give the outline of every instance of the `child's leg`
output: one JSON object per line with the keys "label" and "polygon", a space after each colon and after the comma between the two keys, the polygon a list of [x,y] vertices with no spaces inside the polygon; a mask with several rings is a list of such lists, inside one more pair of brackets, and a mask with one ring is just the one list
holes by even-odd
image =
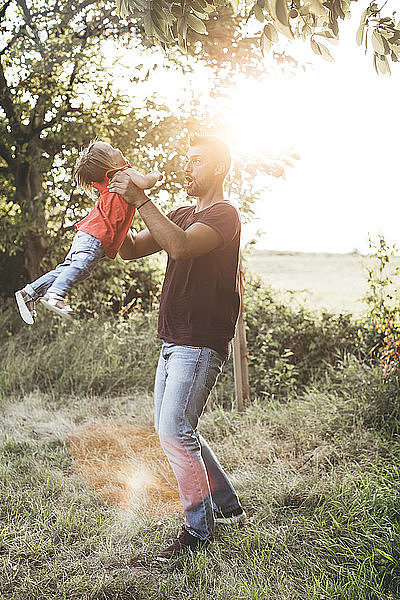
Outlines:
{"label": "child's leg", "polygon": [[52,294],[56,296],[64,298],[66,295],[75,284],[87,278],[95,267],[100,259],[105,255],[103,247],[100,241],[96,238],[82,231],[78,231],[75,237],[69,253],[64,262],[57,266],[55,270],[56,275],[50,286],[45,290],[47,295]]}
{"label": "child's leg", "polygon": [[74,238],[73,243],[63,262],[58,264],[54,269],[44,274],[32,283],[26,285],[23,289],[33,301],[37,301],[39,298],[43,297],[63,270],[69,267],[72,261],[73,249],[76,244],[77,233]]}
{"label": "child's leg", "polygon": [[144,175],[141,174],[134,169],[130,168],[126,170],[132,180],[139,188],[144,189],[149,189],[153,187],[157,182],[162,180],[163,178],[162,174],[158,171],[154,171],[148,174]]}
{"label": "child's leg", "polygon": [[38,299],[44,296],[58,275],[61,269],[70,264],[71,260],[71,249],[63,263],[59,264],[55,269],[46,273],[31,283],[26,285],[22,290],[15,291],[15,297],[20,314],[23,320],[28,324],[33,324],[36,313],[35,306]]}
{"label": "child's leg", "polygon": [[31,300],[36,301],[46,293],[48,289],[52,284],[54,280],[57,276],[57,268],[59,265],[55,269],[46,273],[33,282],[25,286],[22,291],[28,295]]}

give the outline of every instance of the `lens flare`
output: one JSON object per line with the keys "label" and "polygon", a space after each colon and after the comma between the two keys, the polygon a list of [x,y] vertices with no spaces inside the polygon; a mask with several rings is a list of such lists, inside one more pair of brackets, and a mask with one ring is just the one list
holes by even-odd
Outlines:
{"label": "lens flare", "polygon": [[126,423],[107,422],[81,428],[69,436],[68,445],[74,464],[75,471],[82,479],[99,497],[105,503],[140,514],[157,517],[181,510],[181,506],[174,475],[160,446],[157,434],[149,429]]}

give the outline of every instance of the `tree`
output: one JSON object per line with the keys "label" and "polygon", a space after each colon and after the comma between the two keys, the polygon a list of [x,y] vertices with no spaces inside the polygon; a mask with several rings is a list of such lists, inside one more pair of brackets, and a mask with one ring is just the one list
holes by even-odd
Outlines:
{"label": "tree", "polygon": [[[3,199],[1,209],[3,225],[1,241],[3,248],[9,251],[12,242],[16,250],[23,247],[25,266],[30,277],[38,276],[40,263],[48,245],[47,227],[48,215],[59,200],[51,194],[52,183],[44,184],[44,176],[50,172],[56,161],[62,169],[73,144],[79,146],[83,141],[82,128],[91,114],[97,120],[112,112],[118,120],[123,106],[123,99],[110,96],[110,83],[101,73],[101,58],[98,54],[99,41],[134,31],[134,25],[121,26],[115,18],[112,3],[101,8],[93,1],[83,0],[72,3],[64,1],[38,1],[28,6],[26,0],[7,1],[0,11],[2,19],[1,31],[3,43],[0,53],[0,106],[3,113],[0,128],[1,188]],[[84,128],[86,135],[91,130],[90,125]],[[88,102],[88,91],[92,98]]]}
{"label": "tree", "polygon": [[[155,194],[162,208],[167,209],[173,201],[181,202],[183,197],[183,159],[189,133],[204,129],[210,120],[207,110],[194,100],[188,110],[175,107],[174,112],[149,97],[143,106],[134,106],[131,100],[115,91],[112,72],[105,68],[103,45],[106,41],[124,38],[131,48],[136,43],[143,54],[140,29],[136,23],[119,21],[112,1],[100,6],[96,0],[82,0],[78,2],[33,0],[29,7],[25,0],[8,0],[1,10],[0,89],[0,206],[0,282],[4,295],[11,295],[16,288],[50,268],[62,257],[71,242],[75,223],[89,211],[92,201],[76,190],[70,175],[80,147],[96,136],[120,146],[128,157],[132,157],[137,168],[147,171],[157,166],[168,175]],[[152,285],[148,267],[126,268],[118,261],[101,264],[95,279],[84,284],[79,297],[85,308],[85,297],[93,296],[99,282],[109,281],[109,292],[102,300],[115,310],[121,305],[123,292],[135,300],[132,290],[143,288],[148,305],[157,287],[157,282]],[[242,168],[233,175],[233,189],[243,198],[245,210],[250,214],[252,198],[256,197]],[[138,63],[142,60],[139,52],[135,62],[132,58],[131,79],[139,85],[141,76]],[[249,164],[252,170],[275,171],[276,176],[283,174],[275,164]],[[187,58],[183,56],[183,69],[188,68]],[[179,58],[170,58],[170,64],[174,66]],[[101,293],[96,304],[102,302]]]}
{"label": "tree", "polygon": [[[116,0],[120,15],[133,19],[146,37],[149,43],[158,43],[167,48],[176,45],[182,49],[206,57],[211,56],[239,61],[254,43],[257,37],[262,55],[272,49],[283,38],[309,40],[312,50],[327,60],[333,60],[325,41],[336,41],[339,36],[339,22],[351,15],[353,4],[359,0],[255,0],[179,0]],[[391,4],[394,10],[394,0],[381,0],[380,6],[375,0],[369,2],[361,17],[361,22],[356,34],[357,44],[365,46],[365,51],[371,44],[374,65],[377,72],[390,73],[389,61],[397,62],[400,58],[400,20],[396,25],[394,12],[389,16]]]}
{"label": "tree", "polygon": [[[0,90],[0,278],[4,293],[9,294],[23,281],[36,278],[46,268],[50,267],[55,254],[58,259],[70,242],[74,223],[86,213],[93,202],[77,192],[70,177],[80,147],[96,136],[120,145],[128,155],[134,157],[135,165],[145,170],[154,167],[154,161],[164,162],[165,169],[173,172],[178,161],[177,153],[172,151],[175,138],[180,137],[183,123],[172,117],[166,108],[148,99],[144,106],[133,108],[129,98],[124,97],[113,88],[113,75],[104,68],[103,43],[123,36],[127,42],[134,43],[138,33],[136,25],[122,22],[116,17],[114,4],[110,1],[101,6],[94,0],[81,0],[76,2],[35,0],[28,5],[25,0],[8,0],[1,9]],[[168,190],[175,194],[180,188],[176,175],[171,172],[166,185]],[[137,82],[137,73],[133,66],[133,79]]]}

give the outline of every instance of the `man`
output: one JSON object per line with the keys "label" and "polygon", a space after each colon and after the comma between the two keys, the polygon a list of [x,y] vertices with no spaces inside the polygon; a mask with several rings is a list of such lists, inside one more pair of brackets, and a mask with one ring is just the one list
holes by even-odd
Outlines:
{"label": "man", "polygon": [[191,139],[185,171],[187,195],[197,198],[196,205],[181,207],[164,216],[142,190],[135,186],[129,176],[129,169],[116,174],[109,186],[111,191],[121,194],[127,202],[135,205],[148,228],[136,235],[128,234],[120,250],[121,258],[128,260],[149,255],[163,249],[168,253],[168,262],[160,302],[158,337],[163,340],[155,381],[155,427],[177,480],[185,517],[182,534],[156,558],[166,561],[189,549],[195,550],[206,546],[212,538],[215,523],[243,522],[246,516],[235,491],[207,443],[197,430],[198,421],[224,362],[229,354],[230,342],[233,336],[239,309],[239,298],[237,277],[240,240],[240,222],[237,210],[223,198],[223,182],[231,164],[230,152],[225,143],[213,136],[197,136]]}

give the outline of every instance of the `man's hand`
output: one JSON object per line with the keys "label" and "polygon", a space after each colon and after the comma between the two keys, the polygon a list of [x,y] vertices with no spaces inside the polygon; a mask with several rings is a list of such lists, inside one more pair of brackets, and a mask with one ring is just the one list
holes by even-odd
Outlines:
{"label": "man's hand", "polygon": [[112,179],[108,187],[110,192],[120,194],[128,204],[135,206],[142,204],[146,199],[147,197],[142,189],[138,188],[133,182],[128,174],[123,171],[119,171]]}

